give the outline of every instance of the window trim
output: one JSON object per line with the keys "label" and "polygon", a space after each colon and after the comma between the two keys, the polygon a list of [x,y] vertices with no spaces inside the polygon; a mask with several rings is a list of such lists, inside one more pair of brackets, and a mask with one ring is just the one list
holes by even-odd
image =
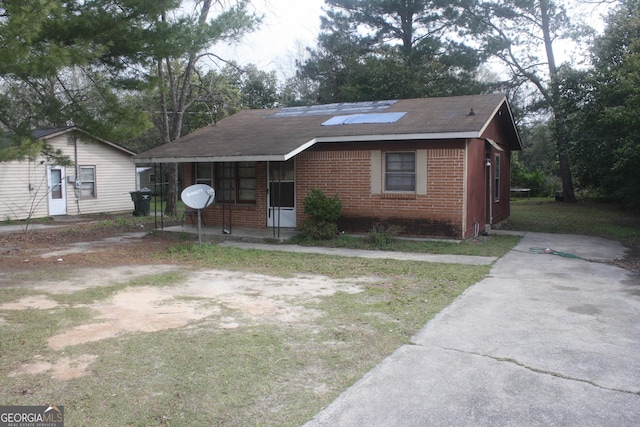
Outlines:
{"label": "window trim", "polygon": [[494,174],[493,178],[494,182],[494,192],[493,197],[495,202],[500,202],[501,198],[501,158],[500,154],[495,154],[494,161]]}
{"label": "window trim", "polygon": [[[97,169],[96,165],[79,165],[78,168],[79,177],[78,184],[79,185],[77,189],[78,193],[78,198],[81,200],[90,200],[98,198],[97,189]],[[89,181],[85,181],[81,178],[83,177],[82,170],[85,169],[92,169],[93,179]],[[83,185],[86,183],[92,183],[92,195],[83,195]]]}

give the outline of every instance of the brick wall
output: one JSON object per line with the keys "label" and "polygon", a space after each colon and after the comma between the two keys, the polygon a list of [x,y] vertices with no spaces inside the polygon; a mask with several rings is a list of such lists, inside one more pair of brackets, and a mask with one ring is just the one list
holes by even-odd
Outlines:
{"label": "brick wall", "polygon": [[[478,144],[478,153],[468,153],[474,156],[481,153],[475,178],[471,176],[466,187],[467,195],[473,195],[466,207],[466,218],[464,201],[465,141],[445,141],[408,144],[393,143],[392,150],[418,150],[426,156],[426,195],[391,193],[372,194],[371,176],[372,150],[380,150],[381,144],[340,144],[340,151],[332,144],[321,144],[296,156],[296,212],[298,226],[304,219],[304,199],[312,188],[319,188],[329,197],[338,196],[344,205],[339,225],[342,230],[349,232],[369,232],[374,224],[403,226],[406,235],[458,238],[471,236],[473,229],[473,218],[484,226],[484,209],[486,197],[483,159],[484,153],[484,140],[474,140],[469,144]],[[247,205],[237,204],[231,207],[231,226],[236,227],[267,228],[267,164],[259,161],[256,165],[257,187],[256,203]],[[215,203],[202,213],[206,226],[223,226],[223,206]],[[185,187],[194,183],[193,164],[185,164]],[[508,187],[508,156],[503,156],[504,177],[503,184]],[[226,226],[230,223],[228,206],[224,213]],[[497,209],[494,213],[501,217],[504,213]]]}
{"label": "brick wall", "polygon": [[464,151],[463,145],[453,148],[435,148],[426,150],[427,162],[427,195],[394,193],[371,194],[371,150],[323,150],[302,152],[297,158],[297,189],[298,223],[304,220],[303,205],[304,196],[314,187],[322,190],[326,195],[331,197],[337,194],[343,205],[342,217],[340,221],[341,228],[349,232],[365,232],[371,230],[374,223],[403,226],[407,235],[453,237],[461,237],[462,233]]}

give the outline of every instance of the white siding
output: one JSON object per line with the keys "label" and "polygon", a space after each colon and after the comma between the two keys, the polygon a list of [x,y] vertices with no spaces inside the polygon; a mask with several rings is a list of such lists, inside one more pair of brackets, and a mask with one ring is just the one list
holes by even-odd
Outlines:
{"label": "white siding", "polygon": [[[73,183],[67,182],[67,212],[71,215],[94,213],[113,212],[133,210],[133,203],[129,192],[136,190],[136,175],[135,166],[130,155],[106,144],[98,141],[87,141],[79,138],[77,142],[77,160],[78,166],[95,166],[96,174],[96,198],[77,198]],[[58,148],[73,161],[75,157],[73,144],[68,143],[66,134],[47,141],[55,148]],[[75,170],[74,165],[66,168],[67,176],[75,177]]]}
{"label": "white siding", "polygon": [[30,216],[34,218],[46,217],[48,213],[47,194],[48,188],[46,174],[46,167],[44,163],[40,164],[41,158],[34,161],[10,162],[0,163],[0,220],[22,220]]}
{"label": "white siding", "polygon": [[[136,169],[130,154],[99,141],[87,140],[80,137],[77,144],[77,158],[79,166],[95,166],[96,174],[96,198],[77,199],[74,185],[65,178],[67,201],[67,213],[71,215],[109,212],[132,211],[134,206],[129,192],[136,190]],[[0,220],[17,220],[26,219],[33,210],[32,218],[39,218],[48,216],[46,164],[40,164],[41,158],[35,161],[9,162],[0,164]],[[55,149],[59,149],[73,161],[74,157],[74,146],[66,140],[68,135],[64,134],[46,141]],[[67,176],[75,176],[75,166],[67,166],[66,171]]]}

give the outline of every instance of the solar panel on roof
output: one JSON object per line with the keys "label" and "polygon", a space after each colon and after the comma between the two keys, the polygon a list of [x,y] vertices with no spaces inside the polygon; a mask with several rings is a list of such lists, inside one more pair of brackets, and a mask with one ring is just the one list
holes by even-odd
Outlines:
{"label": "solar panel on roof", "polygon": [[374,124],[395,123],[407,113],[405,112],[392,112],[390,113],[372,113],[356,114],[335,116],[328,120],[322,123],[322,126],[330,126],[354,124]]}
{"label": "solar panel on roof", "polygon": [[300,107],[285,107],[268,118],[301,117],[322,115],[343,114],[377,112],[384,111],[399,101],[395,100],[386,100],[384,101],[370,101],[350,103],[338,103]]}

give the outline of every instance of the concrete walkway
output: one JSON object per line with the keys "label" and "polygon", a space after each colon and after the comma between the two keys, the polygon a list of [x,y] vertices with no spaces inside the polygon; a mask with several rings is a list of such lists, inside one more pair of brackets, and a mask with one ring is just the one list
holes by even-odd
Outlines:
{"label": "concrete walkway", "polygon": [[[412,344],[401,347],[311,420],[306,427],[327,426],[636,426],[640,424],[640,278],[623,269],[597,261],[611,260],[624,255],[624,248],[616,242],[590,237],[527,233],[519,245],[495,264],[487,278],[473,286],[425,326],[412,340]],[[571,258],[550,254],[531,253],[530,249],[541,247],[575,255],[581,258]]]}
{"label": "concrete walkway", "polygon": [[257,249],[262,250],[307,253],[312,253],[345,257],[355,257],[377,259],[392,259],[416,261],[440,263],[449,263],[479,265],[488,265],[494,262],[498,258],[492,257],[457,255],[448,255],[426,254],[386,251],[335,248],[313,247],[294,245],[280,244],[276,245],[272,244],[264,244],[229,240],[219,243],[219,246],[235,247],[245,249]]}

